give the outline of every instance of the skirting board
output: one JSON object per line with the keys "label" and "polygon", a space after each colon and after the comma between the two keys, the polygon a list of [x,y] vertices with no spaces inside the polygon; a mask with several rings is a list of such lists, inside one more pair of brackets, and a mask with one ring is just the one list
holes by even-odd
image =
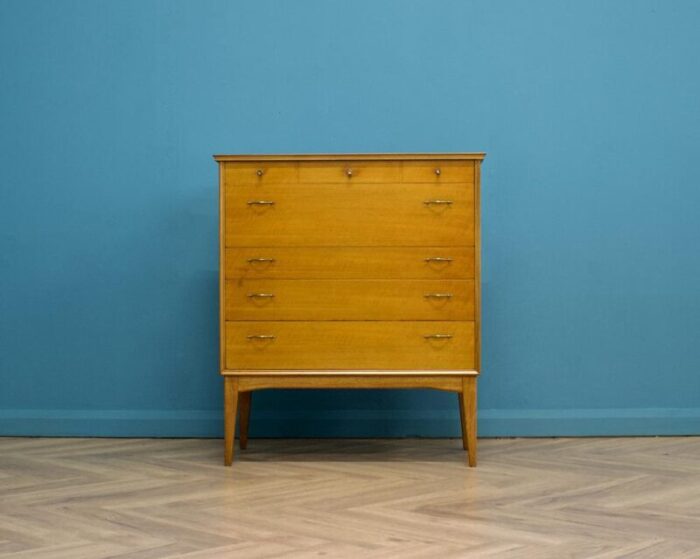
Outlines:
{"label": "skirting board", "polygon": [[[479,437],[617,436],[692,435],[700,435],[700,408],[645,408],[641,409],[612,409],[526,410],[486,409],[479,411]],[[0,436],[75,436],[98,437],[221,437],[223,421],[220,410],[0,410]],[[251,420],[251,438],[301,437],[312,438],[353,437],[459,437],[459,420],[457,410],[398,410],[270,411],[262,410],[257,413],[254,407]]]}

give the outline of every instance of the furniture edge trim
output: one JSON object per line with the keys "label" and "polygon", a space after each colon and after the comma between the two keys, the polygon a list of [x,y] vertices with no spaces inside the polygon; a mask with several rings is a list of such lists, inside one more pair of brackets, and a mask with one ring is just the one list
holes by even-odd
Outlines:
{"label": "furniture edge trim", "polygon": [[396,160],[432,160],[436,159],[447,160],[463,160],[482,161],[486,156],[486,152],[474,152],[472,153],[353,153],[341,153],[333,154],[327,153],[309,154],[216,154],[212,157],[218,162],[275,161],[334,161],[363,160],[367,161]]}
{"label": "furniture edge trim", "polygon": [[383,375],[379,376],[357,375],[306,375],[228,376],[223,377],[227,382],[236,381],[239,390],[243,392],[270,389],[432,389],[459,393],[464,392],[465,380],[474,380],[478,377],[463,375],[432,375]]}
{"label": "furniture edge trim", "polygon": [[364,376],[368,377],[389,376],[403,376],[407,377],[424,376],[479,376],[480,372],[477,370],[433,370],[429,369],[425,370],[334,370],[293,370],[289,369],[281,370],[240,370],[224,369],[219,372],[223,376],[260,376],[264,377],[273,376],[308,376],[337,377]]}

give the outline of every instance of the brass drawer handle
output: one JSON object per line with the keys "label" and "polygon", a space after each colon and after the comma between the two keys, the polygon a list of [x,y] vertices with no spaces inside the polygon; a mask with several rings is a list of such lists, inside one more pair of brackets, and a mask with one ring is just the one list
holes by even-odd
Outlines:
{"label": "brass drawer handle", "polygon": [[427,339],[449,339],[453,338],[453,334],[431,334],[429,335],[425,335],[424,338]]}
{"label": "brass drawer handle", "polygon": [[272,340],[276,339],[276,336],[272,335],[267,335],[261,334],[259,335],[249,335],[248,334],[247,339],[252,340]]}
{"label": "brass drawer handle", "polygon": [[276,262],[276,258],[251,258],[246,260],[249,263],[272,263]]}
{"label": "brass drawer handle", "polygon": [[274,294],[270,293],[250,293],[246,296],[249,298],[274,298],[275,296]]}
{"label": "brass drawer handle", "polygon": [[452,262],[453,260],[452,258],[448,257],[429,257],[424,259],[425,262]]}
{"label": "brass drawer handle", "polygon": [[424,295],[425,298],[446,299],[450,299],[454,296],[453,295],[452,293],[428,293]]}
{"label": "brass drawer handle", "polygon": [[246,203],[250,206],[254,205],[265,206],[270,206],[275,205],[275,201],[261,200],[251,200],[253,201],[249,201]]}
{"label": "brass drawer handle", "polygon": [[423,202],[426,205],[452,205],[454,201],[450,200],[445,200],[436,199],[432,200],[427,200]]}

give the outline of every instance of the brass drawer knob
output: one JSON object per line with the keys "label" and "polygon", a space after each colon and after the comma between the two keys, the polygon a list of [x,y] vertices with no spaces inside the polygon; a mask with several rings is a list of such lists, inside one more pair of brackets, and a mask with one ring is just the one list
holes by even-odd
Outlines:
{"label": "brass drawer knob", "polygon": [[429,335],[425,335],[424,338],[427,339],[449,339],[453,338],[453,334],[431,334]]}
{"label": "brass drawer knob", "polygon": [[256,174],[258,177],[262,177],[264,173],[264,170],[262,169],[258,169],[256,170]]}
{"label": "brass drawer knob", "polygon": [[441,174],[441,170],[440,168],[436,168],[434,172],[435,172],[435,175],[439,177]]}
{"label": "brass drawer knob", "polygon": [[346,174],[348,178],[352,178],[353,174],[353,172],[352,168],[347,168],[346,170]]}

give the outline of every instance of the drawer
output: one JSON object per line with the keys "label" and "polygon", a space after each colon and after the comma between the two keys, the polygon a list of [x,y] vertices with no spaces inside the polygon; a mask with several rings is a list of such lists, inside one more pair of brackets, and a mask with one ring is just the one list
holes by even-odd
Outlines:
{"label": "drawer", "polygon": [[227,281],[225,287],[225,316],[227,320],[302,320],[306,321],[351,320],[385,321],[398,320],[475,320],[475,280],[274,280],[239,279]]}
{"label": "drawer", "polygon": [[408,183],[466,183],[473,184],[474,180],[474,163],[469,161],[437,161],[405,161],[402,165],[402,181]]}
{"label": "drawer", "polygon": [[226,322],[226,368],[230,370],[373,370],[473,370],[475,366],[475,330],[473,322],[321,322]]}
{"label": "drawer", "polygon": [[225,273],[227,278],[312,279],[463,279],[474,278],[474,247],[263,247],[241,247],[225,249]]}
{"label": "drawer", "polygon": [[330,162],[306,162],[299,165],[299,182],[308,184],[327,183],[343,183],[347,182],[360,183],[375,183],[400,182],[401,176],[401,163],[394,161],[379,161],[375,162],[357,161],[334,161]]}
{"label": "drawer", "polygon": [[225,194],[225,232],[226,246],[410,246],[419,247],[474,246],[474,189],[472,184],[445,183],[440,185],[420,184],[407,185],[395,184],[374,184],[348,182],[334,185],[256,185],[227,188]]}
{"label": "drawer", "polygon": [[273,162],[244,162],[240,163],[225,163],[224,175],[225,185],[233,187],[240,185],[281,184],[292,184],[298,182],[298,164],[294,162],[283,163]]}

